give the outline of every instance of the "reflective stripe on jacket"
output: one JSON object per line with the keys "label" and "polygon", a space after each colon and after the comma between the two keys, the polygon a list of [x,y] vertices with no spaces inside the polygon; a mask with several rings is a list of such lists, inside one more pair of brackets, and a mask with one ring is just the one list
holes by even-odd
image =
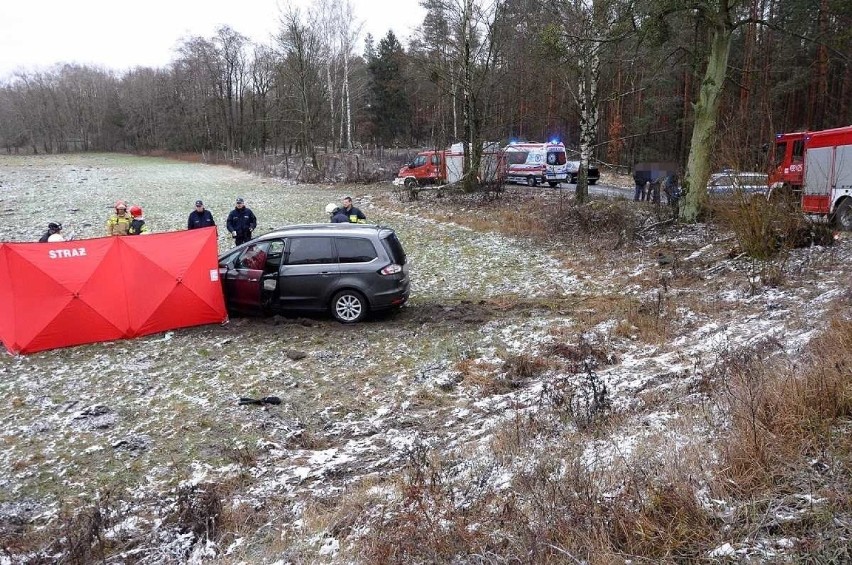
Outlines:
{"label": "reflective stripe on jacket", "polygon": [[146,224],[144,219],[139,218],[132,220],[128,229],[128,235],[134,235],[145,234],[150,233],[150,230]]}
{"label": "reflective stripe on jacket", "polygon": [[129,213],[125,213],[125,215],[120,216],[116,214],[110,217],[107,223],[107,231],[109,236],[120,236],[127,235],[132,218]]}

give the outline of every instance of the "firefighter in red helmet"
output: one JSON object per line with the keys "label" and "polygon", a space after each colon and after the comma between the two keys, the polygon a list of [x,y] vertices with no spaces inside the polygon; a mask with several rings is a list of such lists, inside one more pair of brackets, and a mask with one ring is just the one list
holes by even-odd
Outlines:
{"label": "firefighter in red helmet", "polygon": [[141,235],[150,233],[150,229],[146,224],[142,208],[138,204],[130,207],[129,211],[132,218],[128,231],[128,235]]}

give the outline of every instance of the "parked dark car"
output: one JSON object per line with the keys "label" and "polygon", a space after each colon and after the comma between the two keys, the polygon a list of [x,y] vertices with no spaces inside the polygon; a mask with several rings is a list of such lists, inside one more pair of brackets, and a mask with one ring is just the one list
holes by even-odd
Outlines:
{"label": "parked dark car", "polygon": [[[568,182],[575,184],[577,183],[581,161],[579,160],[568,160],[567,164]],[[587,175],[589,185],[594,185],[599,181],[600,175],[599,169],[590,162]],[[571,156],[579,156],[578,152],[572,152],[576,154]]]}
{"label": "parked dark car", "polygon": [[294,311],[329,311],[339,322],[352,323],[363,320],[369,313],[402,306],[409,298],[409,280],[406,254],[395,232],[388,227],[360,224],[333,224],[292,225],[266,234],[234,248],[219,257],[219,272],[228,308],[233,311],[254,314]]}

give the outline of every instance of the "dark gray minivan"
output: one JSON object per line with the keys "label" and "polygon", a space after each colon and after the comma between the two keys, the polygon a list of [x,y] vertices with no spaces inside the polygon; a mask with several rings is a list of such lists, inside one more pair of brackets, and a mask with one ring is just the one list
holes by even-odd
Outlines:
{"label": "dark gray minivan", "polygon": [[402,306],[409,298],[409,280],[406,254],[394,231],[387,227],[363,224],[330,224],[291,225],[260,236],[219,256],[219,271],[228,310],[253,314],[292,311],[329,311],[339,322],[350,323],[361,321],[368,313]]}

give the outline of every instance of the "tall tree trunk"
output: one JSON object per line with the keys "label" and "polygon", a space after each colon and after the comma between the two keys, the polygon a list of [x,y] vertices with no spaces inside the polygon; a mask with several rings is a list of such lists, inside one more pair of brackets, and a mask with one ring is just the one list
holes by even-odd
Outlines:
{"label": "tall tree trunk", "polygon": [[732,32],[724,17],[714,23],[710,44],[710,51],[704,77],[701,84],[698,100],[694,107],[695,116],[684,182],[686,192],[680,211],[680,218],[687,222],[695,222],[706,198],[706,186],[710,172],[710,154],[714,143],[721,96],[723,90],[731,44]]}
{"label": "tall tree trunk", "polygon": [[597,39],[590,40],[582,54],[581,67],[582,71],[579,82],[578,95],[580,106],[580,164],[575,192],[577,202],[582,203],[588,200],[588,175],[589,163],[597,137],[597,131],[599,119],[598,96],[598,83],[600,75],[600,58],[599,54],[600,44]]}
{"label": "tall tree trunk", "polygon": [[472,89],[473,72],[472,47],[472,35],[471,24],[473,0],[465,0],[462,21],[463,44],[462,63],[463,122],[465,151],[464,160],[463,190],[469,192],[475,189],[474,151],[476,136],[474,114],[475,110]]}
{"label": "tall tree trunk", "polygon": [[343,59],[344,64],[343,87],[343,95],[345,110],[345,135],[344,137],[345,147],[350,150],[352,149],[352,126],[351,109],[350,90],[349,67],[349,56],[348,49],[344,48]]}
{"label": "tall tree trunk", "polygon": [[820,0],[818,15],[818,23],[820,42],[817,47],[816,59],[814,67],[814,73],[811,91],[812,97],[809,107],[811,111],[808,122],[810,129],[816,130],[825,129],[826,107],[828,100],[828,49],[825,43],[829,38],[829,12],[828,0]]}
{"label": "tall tree trunk", "polygon": [[453,136],[452,139],[455,140],[459,139],[458,132],[458,120],[457,97],[456,68],[454,64],[451,64],[450,70],[451,86],[451,90],[450,90],[452,102]]}

